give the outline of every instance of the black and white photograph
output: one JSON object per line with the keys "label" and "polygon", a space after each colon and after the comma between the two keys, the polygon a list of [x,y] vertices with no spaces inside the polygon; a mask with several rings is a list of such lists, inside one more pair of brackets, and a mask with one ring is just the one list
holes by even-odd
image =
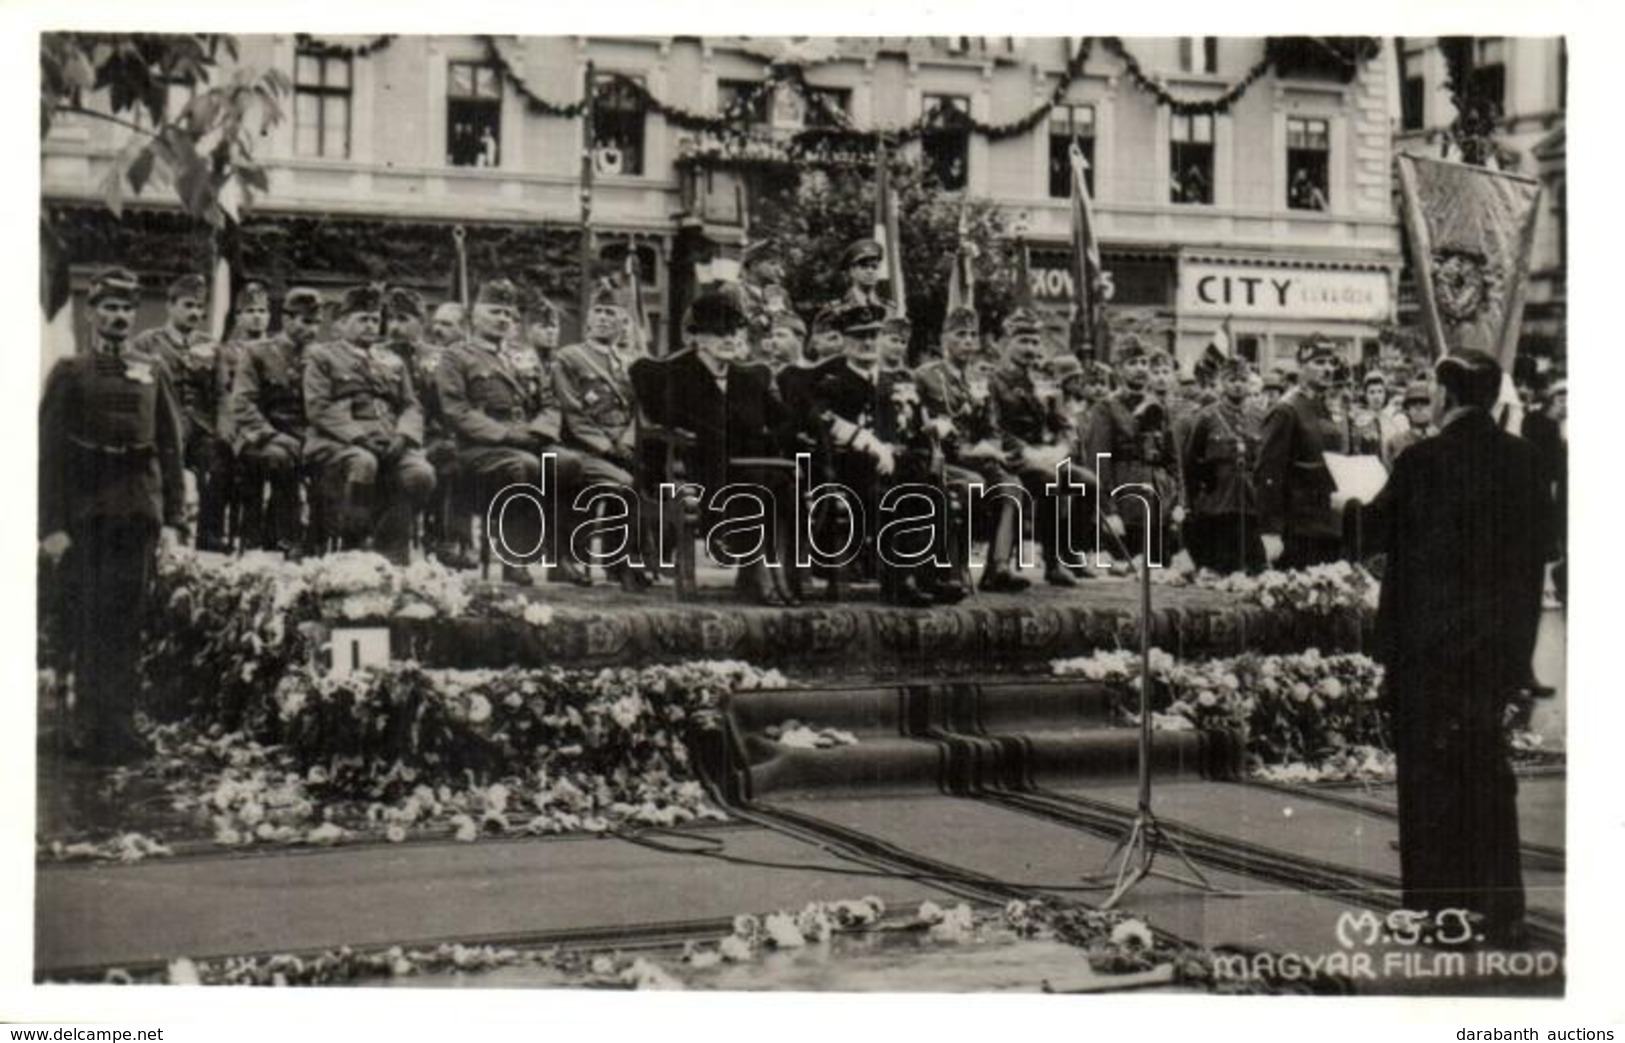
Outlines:
{"label": "black and white photograph", "polygon": [[837,994],[1044,994],[1084,1018],[1094,997],[1133,995],[1153,1011],[1200,996],[1221,1019],[1284,997],[1334,997],[1351,1008],[1516,1000],[1542,1026],[1574,998],[1568,923],[1600,917],[1605,894],[1570,902],[1571,739],[1569,637],[1568,35],[1083,35],[996,36],[729,35],[725,8],[698,35],[566,34],[519,19],[486,33],[400,31],[375,8],[357,31],[148,31],[39,30],[38,365],[22,337],[12,379],[37,412],[33,662],[10,810],[32,821],[32,851],[18,853],[34,989],[70,1024],[75,996],[153,995],[143,1026],[172,1004],[277,985],[301,994],[439,990],[453,1013],[478,995],[638,991]]}

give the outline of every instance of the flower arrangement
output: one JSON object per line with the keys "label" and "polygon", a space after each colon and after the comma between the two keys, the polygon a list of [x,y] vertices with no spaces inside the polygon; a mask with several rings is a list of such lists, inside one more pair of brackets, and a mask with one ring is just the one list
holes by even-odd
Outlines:
{"label": "flower arrangement", "polygon": [[[1298,763],[1341,777],[1356,777],[1367,772],[1380,776],[1391,772],[1391,760],[1365,756],[1357,751],[1386,749],[1387,720],[1379,705],[1382,669],[1372,658],[1358,654],[1325,656],[1315,649],[1292,655],[1247,655],[1226,659],[1181,662],[1159,649],[1151,652],[1153,726],[1239,733],[1244,737],[1251,767],[1256,773]],[[1052,672],[1119,687],[1127,693],[1140,679],[1140,658],[1134,653],[1117,651],[1052,662]]]}
{"label": "flower arrangement", "polygon": [[1379,586],[1376,579],[1361,566],[1340,561],[1291,571],[1270,570],[1256,575],[1237,573],[1220,575],[1207,570],[1194,571],[1162,570],[1153,573],[1154,583],[1170,586],[1191,586],[1234,594],[1246,601],[1268,610],[1280,610],[1315,616],[1323,616],[1375,608]]}

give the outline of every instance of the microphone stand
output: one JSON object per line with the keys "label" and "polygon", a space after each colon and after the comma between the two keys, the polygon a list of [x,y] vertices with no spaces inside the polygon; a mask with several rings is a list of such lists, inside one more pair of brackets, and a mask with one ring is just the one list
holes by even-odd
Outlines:
{"label": "microphone stand", "polygon": [[[1141,655],[1141,673],[1138,697],[1139,722],[1138,751],[1138,794],[1136,815],[1127,832],[1107,859],[1103,873],[1093,879],[1113,878],[1113,890],[1099,908],[1111,910],[1144,879],[1152,875],[1211,892],[1217,890],[1196,866],[1185,851],[1160,823],[1152,808],[1151,759],[1152,731],[1151,708],[1151,584],[1150,573],[1151,528],[1147,525],[1146,546],[1140,571],[1141,589],[1140,649]],[[1157,852],[1164,845],[1174,852],[1192,876],[1187,877],[1154,868]],[[1121,540],[1113,533],[1120,550],[1127,551]]]}

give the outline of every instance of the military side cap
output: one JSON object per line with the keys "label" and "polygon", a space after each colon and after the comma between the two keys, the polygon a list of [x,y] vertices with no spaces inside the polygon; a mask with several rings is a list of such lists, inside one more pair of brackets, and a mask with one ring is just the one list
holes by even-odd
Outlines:
{"label": "military side cap", "polygon": [[1336,361],[1338,357],[1338,353],[1331,342],[1313,336],[1300,343],[1297,350],[1297,360],[1301,365],[1322,357],[1330,358]]}
{"label": "military side cap", "polygon": [[788,329],[800,336],[805,336],[807,332],[807,326],[800,317],[791,311],[781,311],[772,314],[770,318],[770,329]]}
{"label": "military side cap", "polygon": [[1494,357],[1482,351],[1472,348],[1446,354],[1435,365],[1435,375],[1442,375],[1451,370],[1477,377],[1484,377],[1490,374],[1500,375],[1501,369]]}
{"label": "military side cap", "polygon": [[188,274],[175,279],[169,286],[167,296],[170,301],[174,301],[189,298],[201,300],[206,299],[208,295],[206,281],[202,275],[194,274]]}
{"label": "military side cap", "polygon": [[1239,358],[1228,358],[1217,364],[1215,371],[1217,379],[1226,380],[1251,377],[1251,369],[1246,360]]}
{"label": "military side cap", "polygon": [[1110,383],[1115,376],[1114,371],[1110,365],[1097,361],[1092,361],[1084,364],[1084,372],[1086,379],[1095,382]]}
{"label": "military side cap", "polygon": [[1432,400],[1432,391],[1430,385],[1425,382],[1413,382],[1407,387],[1402,400],[1404,405],[1421,404],[1430,404]]}
{"label": "military side cap", "polygon": [[884,254],[882,247],[878,242],[872,239],[860,239],[850,244],[844,252],[842,264],[843,268],[849,268],[861,261],[872,259],[878,261],[882,259]]}
{"label": "military side cap", "polygon": [[883,331],[906,339],[910,336],[912,329],[912,323],[905,315],[889,315],[884,319],[882,325]]}
{"label": "military side cap", "polygon": [[476,295],[475,304],[513,308],[517,309],[521,303],[518,289],[510,279],[499,278],[481,283]]}
{"label": "military side cap", "polygon": [[558,309],[545,296],[537,295],[529,309],[529,320],[530,324],[551,328],[559,326],[560,320]]}
{"label": "military side cap", "polygon": [[1271,369],[1267,375],[1263,378],[1263,389],[1284,390],[1286,383],[1283,373],[1278,369]]}
{"label": "military side cap", "polygon": [[1174,361],[1171,355],[1160,347],[1153,347],[1146,348],[1146,355],[1152,367],[1174,367]]}
{"label": "military side cap", "polygon": [[385,306],[390,315],[422,319],[425,314],[425,303],[421,295],[412,289],[404,287],[392,287],[387,290]]}
{"label": "military side cap", "polygon": [[688,333],[727,336],[746,328],[751,321],[743,292],[734,284],[720,284],[703,289],[690,304],[683,318],[683,330]]}
{"label": "military side cap", "polygon": [[1362,382],[1362,386],[1367,387],[1374,385],[1380,385],[1386,388],[1388,383],[1387,379],[1381,371],[1374,370],[1366,374]]}
{"label": "military side cap", "polygon": [[1073,355],[1067,354],[1061,354],[1050,359],[1047,366],[1050,377],[1057,383],[1063,383],[1072,378],[1081,376],[1085,373],[1085,369],[1081,361]]}
{"label": "military side cap", "polygon": [[381,286],[377,284],[369,284],[352,288],[346,292],[341,299],[339,310],[340,315],[377,312],[382,312],[384,294]]}
{"label": "military side cap", "polygon": [[1025,308],[1018,308],[1005,317],[1002,329],[1005,337],[1032,334],[1041,334],[1043,330],[1042,323],[1034,312]]}
{"label": "military side cap", "polygon": [[621,293],[612,280],[608,279],[602,279],[591,297],[590,307],[597,308],[602,307],[624,309],[626,305]]}
{"label": "military side cap", "polygon": [[1115,356],[1119,364],[1134,360],[1145,358],[1148,353],[1145,345],[1140,339],[1132,334],[1128,334],[1118,339],[1114,347]]}
{"label": "military side cap", "polygon": [[325,304],[325,299],[319,291],[308,287],[296,287],[289,290],[283,299],[283,312],[285,316],[319,317]]}
{"label": "military side cap", "polygon": [[812,328],[814,334],[832,331],[840,332],[842,328],[841,323],[841,309],[835,305],[819,311],[814,317]]}
{"label": "military side cap", "polygon": [[88,302],[93,305],[103,300],[120,300],[133,304],[138,303],[140,295],[140,285],[138,277],[126,267],[110,267],[98,271],[90,280]]}
{"label": "military side cap", "polygon": [[239,292],[237,307],[240,309],[252,307],[269,307],[269,293],[266,286],[262,283],[257,281],[251,281],[244,284]]}
{"label": "military side cap", "polygon": [[951,310],[945,318],[944,327],[944,332],[979,332],[979,318],[977,312],[971,307],[960,306]]}
{"label": "military side cap", "polygon": [[834,327],[846,335],[871,334],[879,332],[884,326],[886,315],[885,310],[878,306],[863,304],[853,304],[838,310],[834,317]]}

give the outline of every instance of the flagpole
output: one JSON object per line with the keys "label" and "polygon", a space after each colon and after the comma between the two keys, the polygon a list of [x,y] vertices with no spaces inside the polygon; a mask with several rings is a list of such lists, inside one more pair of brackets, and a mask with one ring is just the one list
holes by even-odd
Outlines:
{"label": "flagpole", "polygon": [[581,335],[585,339],[586,321],[592,299],[593,241],[592,215],[594,180],[594,158],[593,139],[595,71],[593,62],[589,60],[585,66],[583,92],[582,129],[581,185],[580,251],[579,260],[580,277],[578,301]]}

